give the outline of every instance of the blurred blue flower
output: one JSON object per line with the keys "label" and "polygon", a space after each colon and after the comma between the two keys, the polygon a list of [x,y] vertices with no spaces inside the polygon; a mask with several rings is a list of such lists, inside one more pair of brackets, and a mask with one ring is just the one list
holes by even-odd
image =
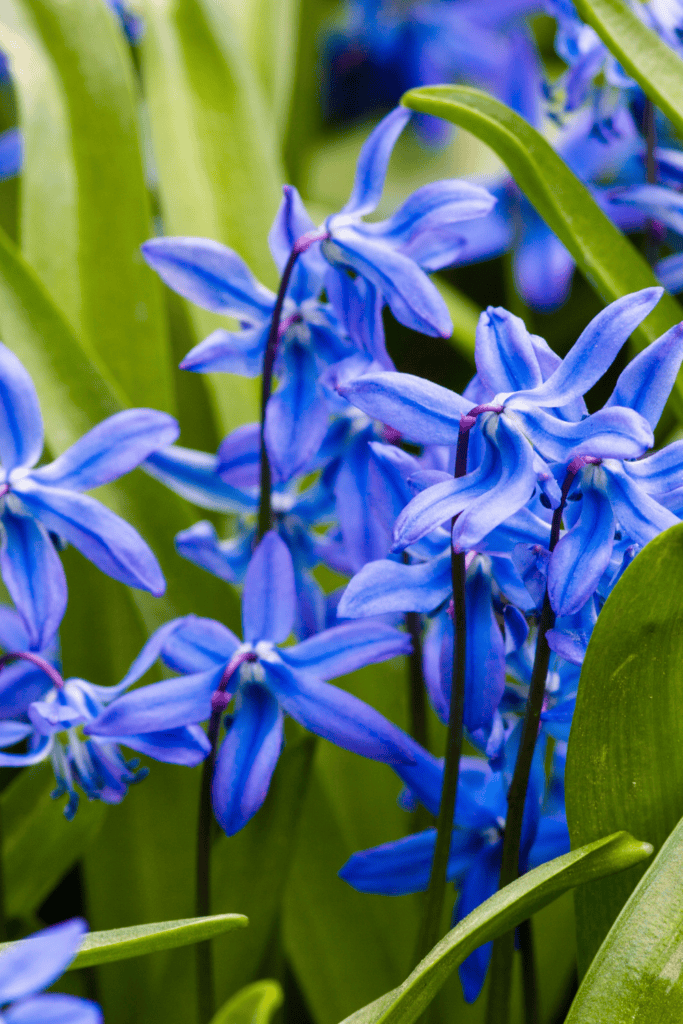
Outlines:
{"label": "blurred blue flower", "polygon": [[414,742],[368,705],[325,681],[366,665],[409,652],[409,636],[376,620],[338,625],[292,646],[282,647],[292,629],[295,601],[295,579],[291,555],[282,539],[274,532],[267,533],[252,556],[245,578],[242,607],[244,642],[240,642],[230,630],[215,621],[189,616],[169,623],[154,634],[133,667],[138,674],[148,669],[159,656],[183,676],[137,689],[111,704],[89,728],[96,734],[110,736],[174,728],[203,721],[234,704],[234,711],[226,723],[226,735],[218,751],[212,789],[214,813],[223,830],[230,836],[240,830],[263,804],[282,745],[285,713],[313,732],[344,748],[387,763],[414,763]]}
{"label": "blurred blue flower", "polygon": [[81,493],[111,481],[135,468],[153,451],[174,441],[179,428],[172,416],[149,409],[133,409],[115,414],[96,426],[50,464],[35,469],[43,448],[43,424],[34,384],[23,366],[11,351],[0,344],[0,571],[9,593],[23,619],[34,649],[44,648],[52,638],[64,614],[67,599],[66,580],[51,534],[72,544],[105,573],[126,584],[160,595],[166,586],[154,554],[130,525],[96,500]]}
{"label": "blurred blue flower", "polygon": [[11,945],[0,952],[0,1001],[2,1020],[8,1024],[94,1024],[102,1024],[102,1014],[99,1006],[89,1000],[63,993],[46,993],[42,991],[54,983],[66,969],[78,951],[87,928],[86,921],[75,918],[36,933]]}

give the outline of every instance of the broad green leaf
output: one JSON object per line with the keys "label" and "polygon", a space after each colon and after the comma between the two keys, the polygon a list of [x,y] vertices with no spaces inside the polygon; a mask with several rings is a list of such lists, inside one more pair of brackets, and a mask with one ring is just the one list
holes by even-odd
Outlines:
{"label": "broad green leaf", "polygon": [[475,302],[462,292],[441,278],[435,277],[434,282],[446,304],[453,323],[453,331],[450,341],[454,348],[470,362],[474,363],[474,351],[477,325],[481,311]]}
{"label": "broad green leaf", "polygon": [[191,945],[217,936],[229,931],[246,927],[249,920],[242,914],[223,914],[205,917],[132,926],[99,932],[91,932],[87,934],[69,970],[124,960],[150,953]]}
{"label": "broad green leaf", "polygon": [[[236,250],[263,282],[274,288],[278,277],[267,246],[267,235],[280,200],[280,187],[284,181],[273,114],[269,111],[258,80],[248,64],[229,9],[217,0],[144,0],[143,9],[146,26],[141,48],[142,70],[165,234],[210,237]],[[224,432],[258,416],[258,382],[222,374],[209,377],[216,412]],[[188,309],[199,341],[224,321],[190,305]]]}
{"label": "broad green leaf", "polygon": [[626,833],[617,833],[564,855],[533,870],[498,892],[478,907],[445,936],[413,971],[401,986],[348,1017],[345,1024],[413,1024],[425,1010],[450,974],[476,948],[511,929],[564,892],[590,879],[622,871],[645,860],[652,852],[651,845],[636,840]]}
{"label": "broad green leaf", "polygon": [[[585,187],[561,159],[549,143],[526,120],[499,101],[475,89],[459,86],[435,86],[410,90],[401,101],[412,109],[443,118],[466,129],[487,143],[506,164],[514,179],[545,221],[571,253],[577,264],[604,302],[611,302],[626,294],[658,283],[644,259],[601,210]],[[649,317],[633,334],[634,341],[641,349],[683,318],[683,309],[672,296],[665,294]],[[683,412],[683,389],[678,382],[671,397],[679,413]]]}
{"label": "broad green leaf", "polygon": [[683,820],[668,839],[624,907],[592,963],[573,1002],[566,1024],[622,1024],[625,1020],[635,1024],[678,1024],[683,1018],[683,889],[681,885],[681,866],[683,862]]}
{"label": "broad green leaf", "polygon": [[211,1024],[269,1024],[273,1016],[283,1003],[283,994],[281,986],[274,980],[263,980],[254,983],[244,988],[222,1006],[212,1019]]}
{"label": "broad green leaf", "polygon": [[[683,573],[683,525],[677,525],[652,540],[626,570],[603,607],[590,642],[582,670],[568,752],[566,780],[567,817],[573,844],[579,846],[613,829],[628,829],[659,848],[683,815],[683,716],[683,608],[680,601],[680,580]],[[576,893],[579,964],[585,971],[643,870],[636,868],[620,877],[593,883]]]}
{"label": "broad green leaf", "polygon": [[[200,770],[153,764],[148,779],[131,789],[120,807],[113,808],[96,842],[92,845],[84,860],[88,913],[91,926],[101,929],[123,926],[132,919],[141,921],[188,917],[193,913],[196,828]],[[214,913],[227,909],[248,913],[250,928],[214,939],[218,1005],[248,981],[255,980],[272,937],[289,860],[289,846],[309,770],[311,747],[308,738],[303,744],[291,743],[283,752],[263,808],[237,837],[217,839],[212,853]],[[195,959],[172,949],[147,960],[104,966],[97,971],[105,1019],[113,1024],[138,1024],[143,1020],[164,1020],[165,1024],[194,1024],[196,1018]]]}
{"label": "broad green leaf", "polygon": [[657,34],[646,26],[622,0],[575,0],[575,6],[580,16],[593,27],[611,52],[615,55],[626,72],[634,78],[649,97],[672,122],[679,132],[683,132],[683,63],[673,50],[662,41]]}
{"label": "broad green leaf", "polygon": [[21,245],[27,261],[34,267],[88,351],[96,351],[130,403],[172,409],[171,367],[160,283],[143,262],[138,246],[153,233],[137,124],[137,99],[130,57],[112,11],[98,0],[0,0],[0,45],[11,57],[12,77],[18,91],[20,124],[26,149],[21,181]]}
{"label": "broad green leaf", "polygon": [[4,790],[0,802],[0,813],[2,817],[3,859],[6,912],[8,918],[26,918],[35,913],[45,899],[93,841],[102,826],[107,810],[107,806],[98,801],[91,802],[84,800],[74,820],[70,822],[63,817],[61,804],[50,798],[56,784],[50,765],[40,765],[23,770]]}

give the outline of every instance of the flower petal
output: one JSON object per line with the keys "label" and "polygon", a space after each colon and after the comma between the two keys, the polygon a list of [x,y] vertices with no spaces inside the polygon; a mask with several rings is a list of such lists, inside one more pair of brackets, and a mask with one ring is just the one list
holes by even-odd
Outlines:
{"label": "flower petal", "polygon": [[203,730],[198,726],[189,726],[138,735],[129,735],[121,737],[112,737],[112,742],[118,742],[160,762],[194,767],[200,764],[210,752],[210,743]]}
{"label": "flower petal", "polygon": [[553,235],[543,222],[540,222],[532,232],[527,225],[514,255],[514,269],[516,282],[523,299],[533,309],[548,313],[557,309],[565,302],[569,295],[575,266],[575,261],[564,245]]}
{"label": "flower petal", "polygon": [[253,531],[248,531],[232,540],[220,541],[212,523],[203,520],[176,535],[174,542],[177,552],[195,564],[223,580],[232,583],[242,579],[252,553],[254,536]]}
{"label": "flower petal", "polygon": [[654,430],[658,422],[673,386],[683,358],[683,323],[672,328],[635,357],[621,373],[614,390],[606,403],[606,407],[623,406],[633,409],[642,415]]}
{"label": "flower petal", "polygon": [[43,425],[38,398],[32,379],[18,358],[4,345],[0,344],[0,463],[7,473],[18,466],[33,466],[39,459],[43,446]]}
{"label": "flower petal", "polygon": [[279,482],[286,482],[305,469],[319,448],[326,434],[329,420],[328,406],[318,380],[318,370],[315,357],[310,347],[291,342],[283,355],[281,378],[277,390],[270,398],[266,408],[265,439],[275,479]]}
{"label": "flower petal", "polygon": [[280,643],[286,639],[292,629],[296,596],[294,573],[291,554],[282,539],[273,531],[269,531],[263,538],[254,552],[246,572],[242,601],[243,635],[246,642],[254,643],[263,640]]}
{"label": "flower petal", "polygon": [[411,643],[409,635],[381,622],[371,620],[340,624],[302,641],[295,646],[280,649],[280,657],[296,671],[304,671],[326,681],[352,672],[359,668],[411,652]]}
{"label": "flower petal", "polygon": [[223,439],[217,453],[218,462],[217,471],[224,482],[238,489],[260,487],[260,423],[249,423],[237,428]]}
{"label": "flower petal", "polygon": [[240,831],[260,808],[265,800],[272,776],[283,745],[283,715],[276,699],[261,686],[247,685],[240,690],[241,703],[218,753],[212,785],[212,803],[217,821],[226,834],[231,836]]}
{"label": "flower petal", "polygon": [[600,458],[630,459],[640,457],[655,441],[648,421],[634,410],[617,406],[601,409],[577,423],[562,420],[541,408],[514,408],[510,416],[511,421],[518,420],[522,431],[544,458],[550,461],[567,463],[577,454]]}
{"label": "flower petal", "polygon": [[162,237],[147,241],[141,247],[144,258],[169,287],[193,303],[214,312],[232,315],[239,319],[257,323],[271,315],[275,299],[271,291],[259,283],[243,260],[232,250],[210,239],[183,237]]}
{"label": "flower petal", "polygon": [[424,891],[428,888],[436,838],[436,829],[432,828],[425,831],[354,854],[338,872],[340,877],[359,892],[388,895],[402,895]]}
{"label": "flower petal", "polygon": [[224,670],[223,666],[209,670],[140,687],[118,698],[97,718],[87,726],[85,731],[90,735],[120,737],[157,732],[178,728],[208,720],[211,713],[211,697],[218,687]]}
{"label": "flower petal", "polygon": [[149,457],[143,465],[145,471],[185,499],[200,507],[222,512],[254,512],[257,506],[257,498],[222,480],[218,472],[220,459],[210,454],[174,445]]}
{"label": "flower petal", "polygon": [[240,645],[240,641],[229,628],[214,620],[191,614],[176,621],[177,627],[167,635],[164,641],[161,655],[165,664],[175,671],[185,673],[194,673],[200,671],[208,671],[215,667],[227,664]]}
{"label": "flower petal", "polygon": [[16,176],[20,172],[23,160],[23,142],[21,134],[17,129],[10,129],[0,134],[0,181]]}
{"label": "flower petal", "polygon": [[394,611],[404,611],[432,612],[449,596],[452,586],[450,553],[426,562],[410,565],[386,559],[368,563],[350,581],[338,605],[338,615],[343,618],[359,618],[363,616],[380,615]]}
{"label": "flower petal", "polygon": [[643,546],[664,530],[681,522],[677,516],[655,500],[629,476],[619,462],[607,459],[602,465],[606,475],[605,488],[615,514],[621,527],[632,540]]}
{"label": "flower petal", "polygon": [[[454,924],[462,920],[497,891],[502,849],[502,842],[484,848],[475,860],[463,880],[454,914]],[[483,986],[491,956],[493,943],[487,942],[472,953],[465,959],[458,969],[465,999],[469,1003],[473,1003],[478,997]]]}
{"label": "flower petal", "polygon": [[346,691],[316,679],[308,674],[297,673],[281,662],[263,662],[268,685],[285,711],[307,729],[341,747],[375,760],[391,764],[414,764],[414,741],[373,708]]}
{"label": "flower petal", "polygon": [[49,993],[30,997],[3,1010],[3,1020],[8,1024],[102,1024],[103,1017],[100,1007],[94,1002],[64,993]]}
{"label": "flower petal", "polygon": [[[338,217],[353,213],[359,217],[374,210],[381,198],[389,160],[397,139],[410,119],[412,112],[404,107],[398,106],[380,122],[367,139],[360,152],[351,196]],[[331,218],[332,224],[336,218]]]}
{"label": "flower petal", "polygon": [[14,515],[6,508],[0,526],[0,570],[7,589],[27,630],[30,648],[37,651],[46,648],[59,629],[67,604],[67,584],[61,561],[44,526],[29,517]]}
{"label": "flower petal", "polygon": [[583,496],[581,500],[581,514],[577,523],[561,538],[551,556],[548,574],[548,594],[554,611],[560,616],[573,614],[585,604],[597,588],[600,579],[609,562],[612,550],[615,524],[613,511],[609,499],[602,488],[590,485],[586,482],[583,486]]}
{"label": "flower petal", "polygon": [[157,597],[165,591],[165,581],[157,560],[150,548],[131,525],[94,499],[88,496],[42,484],[28,476],[14,487],[22,502],[47,528],[71,543],[102,571],[127,585],[147,590]]}
{"label": "flower petal", "polygon": [[258,376],[262,371],[264,354],[270,327],[270,320],[252,327],[247,327],[237,332],[217,329],[187,353],[179,365],[182,370],[202,373],[209,372],[223,372],[251,378]]}
{"label": "flower petal", "polygon": [[86,491],[107,483],[131,471],[152,453],[173,443],[179,435],[178,422],[170,415],[150,409],[129,409],[111,416],[89,431],[51,464],[34,471],[33,476],[41,482],[68,490]]}
{"label": "flower petal", "polygon": [[382,373],[363,375],[350,382],[339,385],[337,389],[341,395],[368,415],[400,431],[403,436],[418,443],[456,445],[460,427],[460,417],[472,408],[472,402],[430,381],[408,374],[387,371]]}
{"label": "flower petal", "polygon": [[478,375],[494,395],[526,389],[533,389],[542,382],[542,375],[532,338],[522,320],[503,308],[489,306],[479,317],[476,336],[475,359]]}
{"label": "flower petal", "polygon": [[8,1003],[44,989],[60,976],[73,959],[88,928],[87,923],[78,917],[43,930],[20,942],[14,943],[0,953],[0,1004]]}

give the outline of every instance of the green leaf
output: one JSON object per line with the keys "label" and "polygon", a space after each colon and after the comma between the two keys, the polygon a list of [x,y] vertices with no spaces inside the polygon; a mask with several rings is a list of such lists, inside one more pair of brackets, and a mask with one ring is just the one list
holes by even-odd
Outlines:
{"label": "green leaf", "polygon": [[254,983],[242,989],[225,1004],[221,1008],[212,1019],[211,1024],[269,1024],[273,1016],[282,1004],[283,1000],[283,993],[281,987],[275,980],[263,980]]}
{"label": "green leaf", "polygon": [[[584,660],[569,745],[566,778],[566,801],[568,822],[573,845],[581,845],[612,829],[629,829],[659,848],[683,815],[683,716],[683,611],[680,600],[680,580],[683,573],[683,525],[676,525],[651,541],[628,567],[602,609]],[[636,868],[620,877],[590,884],[576,893],[579,969],[587,967],[643,871]]]}
{"label": "green leaf", "polygon": [[624,69],[672,122],[679,132],[683,132],[683,63],[674,51],[668,46],[632,12],[623,0],[575,0],[576,9],[580,16],[593,27],[608,48],[617,58]]}
{"label": "green leaf", "polygon": [[[443,118],[468,130],[488,144],[506,164],[514,179],[547,224],[568,249],[579,267],[606,304],[628,293],[657,284],[655,277],[644,259],[601,210],[588,191],[543,137],[519,115],[497,100],[475,89],[458,86],[435,86],[410,90],[401,101],[411,109]],[[672,296],[665,294],[649,317],[633,334],[634,341],[641,349],[683,318],[683,309]],[[679,414],[683,414],[683,388],[678,381],[671,398]]]}
{"label": "green leaf", "polygon": [[96,351],[130,403],[173,409],[171,368],[160,282],[142,260],[139,245],[153,233],[137,123],[137,99],[130,57],[112,11],[98,0],[0,0],[0,43],[11,59],[12,79],[18,92],[20,125],[26,150],[21,180],[21,248],[88,351]]}
{"label": "green leaf", "polygon": [[242,914],[222,914],[199,918],[194,918],[133,926],[98,932],[92,932],[86,935],[77,955],[68,969],[71,970],[124,960],[150,953],[191,945],[236,929],[246,927],[249,920]]}
{"label": "green leaf", "polygon": [[413,1024],[425,1010],[453,970],[472,952],[481,945],[510,930],[565,891],[590,879],[621,871],[648,858],[653,850],[649,844],[639,842],[625,833],[618,833],[564,855],[533,870],[498,892],[478,907],[445,936],[414,970],[401,986],[348,1017],[345,1024]]}
{"label": "green leaf", "polygon": [[624,907],[592,963],[575,998],[565,1024],[621,1024],[625,1021],[635,1024],[678,1024],[683,1018],[683,889],[681,885],[681,865],[683,861],[683,821],[681,821],[664,845]]}
{"label": "green leaf", "polygon": [[[159,180],[159,194],[165,234],[210,237],[238,251],[262,282],[275,287],[278,275],[268,251],[267,236],[280,200],[283,175],[274,120],[252,68],[248,66],[231,13],[219,0],[144,0],[145,33],[141,45],[142,70],[149,113],[150,133]],[[209,376],[215,410],[224,432],[258,417],[258,382],[222,374]],[[191,305],[187,306],[199,340],[227,322]]]}
{"label": "green leaf", "polygon": [[26,918],[35,913],[45,899],[95,839],[104,821],[108,807],[99,801],[85,801],[72,822],[66,820],[58,803],[50,798],[56,784],[51,767],[47,764],[26,769],[19,773],[1,794],[0,811],[2,817],[3,859],[6,911],[8,918]]}

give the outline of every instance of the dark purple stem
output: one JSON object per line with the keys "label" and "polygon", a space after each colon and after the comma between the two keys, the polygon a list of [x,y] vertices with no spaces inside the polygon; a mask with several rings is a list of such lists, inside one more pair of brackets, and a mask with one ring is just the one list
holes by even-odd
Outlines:
{"label": "dark purple stem", "polygon": [[[219,685],[212,698],[211,705],[212,709],[207,734],[210,745],[210,751],[203,765],[200,792],[197,838],[196,873],[196,916],[209,916],[211,901],[210,878],[210,864],[212,821],[212,800],[211,793],[216,757],[221,715],[232,699],[232,692],[227,689],[230,681],[241,664],[248,661],[257,661],[257,655],[252,651],[242,651],[233,656],[222,675]],[[197,992],[199,1015],[199,1024],[208,1024],[215,1012],[213,968],[211,940],[196,944]]]}
{"label": "dark purple stem", "polygon": [[272,390],[272,381],[274,366],[281,332],[281,318],[287,291],[297,259],[315,243],[330,236],[326,233],[317,232],[301,236],[294,244],[283,271],[274,308],[264,356],[261,387],[260,456],[260,499],[258,521],[258,542],[270,530],[272,523],[272,508],[271,504],[272,482],[269,460],[265,442],[265,429],[266,409]]}
{"label": "dark purple stem", "polygon": [[[546,634],[554,626],[555,615],[550,604],[546,585],[546,589],[539,623],[536,649],[525,716],[516,764],[507,797],[508,807],[504,834],[499,889],[505,888],[519,876],[519,863],[522,829],[527,789],[539,729],[550,657]],[[491,978],[487,1011],[487,1024],[508,1024],[514,949],[514,930],[495,940],[490,968]],[[563,513],[568,493],[576,475],[584,465],[599,463],[598,459],[578,456],[569,464],[562,488],[560,505],[553,513],[548,551],[553,551],[558,543]]]}
{"label": "dark purple stem", "polygon": [[33,664],[49,677],[55,688],[62,689],[64,685],[64,681],[57,669],[40,656],[31,652],[9,652],[0,658],[0,671],[10,660],[23,660]]}

